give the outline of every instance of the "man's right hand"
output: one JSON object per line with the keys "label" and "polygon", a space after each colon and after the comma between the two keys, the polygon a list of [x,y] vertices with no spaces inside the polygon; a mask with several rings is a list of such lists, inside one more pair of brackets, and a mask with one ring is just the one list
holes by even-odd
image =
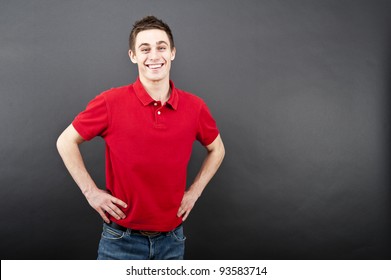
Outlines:
{"label": "man's right hand", "polygon": [[120,206],[123,208],[127,208],[127,204],[121,200],[111,195],[106,191],[97,188],[84,194],[86,198],[91,207],[95,209],[106,223],[110,223],[110,221],[107,214],[108,214],[118,220],[126,218],[126,216],[123,212],[118,206]]}

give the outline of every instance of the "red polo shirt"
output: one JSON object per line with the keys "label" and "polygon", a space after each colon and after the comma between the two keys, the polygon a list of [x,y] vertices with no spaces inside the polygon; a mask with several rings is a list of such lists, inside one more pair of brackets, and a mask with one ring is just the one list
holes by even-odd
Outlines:
{"label": "red polo shirt", "polygon": [[163,107],[159,101],[153,100],[143,87],[139,79],[135,83],[130,85],[111,89],[100,94],[90,102],[85,110],[78,115],[72,123],[74,127],[85,140],[90,140],[97,135],[104,138],[106,145],[106,188],[111,194],[127,203],[128,207],[124,211],[126,218],[122,220],[111,219],[122,226],[134,229],[157,231],[170,231],[181,223],[181,218],[176,217],[186,186],[186,179],[187,167],[191,154],[193,142],[197,139],[204,146],[211,144],[219,134],[216,124],[206,105],[199,97],[178,89],[170,82],[172,92],[169,100]]}

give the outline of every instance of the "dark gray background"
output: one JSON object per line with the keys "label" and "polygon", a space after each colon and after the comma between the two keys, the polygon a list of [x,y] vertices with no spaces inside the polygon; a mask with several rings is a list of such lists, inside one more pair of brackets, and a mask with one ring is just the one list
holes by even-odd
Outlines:
{"label": "dark gray background", "polygon": [[[388,172],[391,163],[389,115],[391,81],[391,1],[383,0],[209,1],[37,1],[4,1],[0,3],[0,114],[1,122],[0,167],[1,205],[0,254],[2,259],[95,259],[101,227],[100,218],[88,204],[68,174],[55,148],[56,138],[94,96],[111,87],[132,83],[137,75],[137,69],[127,58],[127,41],[132,23],[144,15],[153,14],[165,20],[171,27],[176,41],[177,53],[171,76],[178,87],[199,95],[207,102],[219,125],[227,153],[223,165],[200,199],[186,224],[187,259],[389,259],[391,255],[390,179]],[[96,139],[82,146],[87,166],[98,184],[104,187],[104,144],[102,139]],[[196,143],[189,169],[189,183],[197,171],[204,155],[203,147]]]}

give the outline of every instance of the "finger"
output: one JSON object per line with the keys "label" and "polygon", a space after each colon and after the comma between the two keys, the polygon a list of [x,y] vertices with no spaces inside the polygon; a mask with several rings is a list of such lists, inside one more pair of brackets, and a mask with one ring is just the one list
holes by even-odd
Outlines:
{"label": "finger", "polygon": [[178,216],[177,214],[178,217],[182,217],[182,219],[187,217],[192,208],[188,206],[182,206],[178,212]]}
{"label": "finger", "polygon": [[112,216],[115,217],[117,220],[126,218],[126,216],[123,211],[122,211],[117,207],[113,204],[111,208],[112,210],[112,211],[116,214]]}
{"label": "finger", "polygon": [[178,211],[177,214],[178,217],[182,217],[185,212],[185,210],[183,206],[181,206]]}
{"label": "finger", "polygon": [[183,223],[185,220],[186,220],[190,213],[190,209],[189,211],[186,211],[182,218]]}
{"label": "finger", "polygon": [[105,212],[102,210],[98,211],[98,212],[104,221],[104,222],[109,223],[110,223],[110,221],[107,216]]}
{"label": "finger", "polygon": [[[121,218],[121,216],[109,206],[105,206],[107,207],[105,208],[107,213],[118,220],[122,219]],[[118,211],[120,211],[119,208]]]}
{"label": "finger", "polygon": [[112,202],[113,203],[118,205],[124,208],[127,208],[127,204],[121,200],[117,198],[113,197]]}

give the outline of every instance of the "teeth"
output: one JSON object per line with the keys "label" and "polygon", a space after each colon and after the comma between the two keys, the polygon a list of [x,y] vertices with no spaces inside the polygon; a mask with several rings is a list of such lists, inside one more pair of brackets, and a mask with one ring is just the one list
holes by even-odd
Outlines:
{"label": "teeth", "polygon": [[151,64],[147,66],[151,69],[156,69],[162,67],[162,64]]}

